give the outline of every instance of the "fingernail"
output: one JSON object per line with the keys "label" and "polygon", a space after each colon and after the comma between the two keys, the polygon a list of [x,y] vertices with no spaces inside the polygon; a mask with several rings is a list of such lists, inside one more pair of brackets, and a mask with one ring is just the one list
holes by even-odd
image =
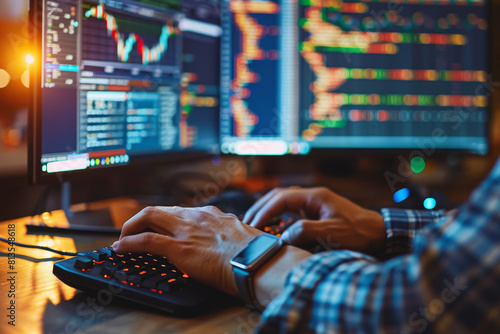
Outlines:
{"label": "fingernail", "polygon": [[281,236],[281,239],[285,241],[289,239],[290,236],[288,235],[291,234],[287,231],[284,231]]}
{"label": "fingernail", "polygon": [[118,241],[116,241],[112,244],[112,247],[115,251],[118,246]]}

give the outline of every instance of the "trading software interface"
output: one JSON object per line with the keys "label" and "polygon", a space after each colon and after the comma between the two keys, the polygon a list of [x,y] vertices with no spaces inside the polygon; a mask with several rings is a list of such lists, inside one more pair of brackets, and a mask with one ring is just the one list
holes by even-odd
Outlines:
{"label": "trading software interface", "polygon": [[219,67],[221,30],[218,0],[160,0],[114,1],[48,0],[43,2],[43,64],[42,83],[43,99],[42,122],[42,170],[49,173],[100,167],[127,163],[136,156],[191,150],[217,151],[219,146],[219,89],[220,71]]}
{"label": "trading software interface", "polygon": [[487,149],[488,89],[488,37],[487,0],[431,0],[425,1],[403,0],[399,1],[381,0],[346,1],[332,0],[303,0],[259,1],[223,0],[222,25],[221,129],[222,151],[226,153],[247,154],[307,153],[310,148],[410,148],[419,147],[453,149],[485,153]]}

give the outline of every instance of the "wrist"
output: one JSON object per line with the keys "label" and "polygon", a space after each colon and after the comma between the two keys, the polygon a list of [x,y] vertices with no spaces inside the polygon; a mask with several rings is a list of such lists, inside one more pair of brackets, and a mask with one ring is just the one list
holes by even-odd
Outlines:
{"label": "wrist", "polygon": [[293,269],[312,255],[311,253],[296,247],[288,245],[286,245],[281,248],[279,252],[262,267],[257,272],[254,277],[254,286],[256,298],[261,305],[265,307],[277,296],[282,292],[286,279],[291,270]]}
{"label": "wrist", "polygon": [[276,236],[268,234],[260,234],[250,240],[246,247],[232,257],[230,263],[232,266],[236,285],[240,296],[248,307],[262,310],[263,306],[258,301],[255,294],[254,281],[256,273],[278,253],[283,246],[283,241]]}
{"label": "wrist", "polygon": [[368,241],[366,245],[366,249],[360,250],[363,252],[372,255],[380,254],[384,252],[386,240],[386,231],[384,219],[381,213],[371,210],[366,210],[366,214],[362,216],[361,221],[357,222],[358,226],[362,226],[366,227],[365,233]]}

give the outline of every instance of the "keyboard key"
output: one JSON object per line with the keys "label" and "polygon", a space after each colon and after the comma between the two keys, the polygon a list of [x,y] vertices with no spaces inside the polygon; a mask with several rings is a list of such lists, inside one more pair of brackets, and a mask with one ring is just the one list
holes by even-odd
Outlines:
{"label": "keyboard key", "polygon": [[159,282],[157,286],[157,290],[167,293],[169,293],[179,289],[185,285],[177,279],[173,278],[168,280]]}
{"label": "keyboard key", "polygon": [[126,267],[126,264],[121,262],[112,262],[112,265],[116,267],[118,271],[119,270],[122,269]]}
{"label": "keyboard key", "polygon": [[99,249],[101,251],[107,255],[108,257],[111,256],[115,256],[116,253],[110,248],[106,247]]}
{"label": "keyboard key", "polygon": [[141,276],[137,274],[136,275],[130,276],[129,277],[127,280],[128,282],[133,284],[134,285],[141,285],[141,284],[143,280],[142,276]]}
{"label": "keyboard key", "polygon": [[142,282],[142,286],[145,288],[150,289],[156,289],[159,282],[166,280],[166,278],[161,276],[162,275],[155,275],[157,276],[152,276],[147,278]]}
{"label": "keyboard key", "polygon": [[108,255],[102,251],[100,250],[92,250],[94,251],[90,251],[88,254],[89,257],[97,262],[105,261],[108,257]]}
{"label": "keyboard key", "polygon": [[145,279],[146,279],[155,275],[158,275],[154,272],[148,272],[147,270],[143,270],[139,272],[134,274],[134,275],[129,277],[127,281],[136,285],[141,285]]}
{"label": "keyboard key", "polygon": [[86,270],[91,269],[94,267],[94,263],[93,260],[87,257],[78,257],[75,262],[74,266],[75,268],[80,269]]}
{"label": "keyboard key", "polygon": [[133,275],[141,271],[141,268],[131,267],[127,267],[120,270],[120,274],[123,274],[127,276]]}
{"label": "keyboard key", "polygon": [[191,279],[182,277],[178,278],[178,280],[183,286],[187,286],[191,283]]}
{"label": "keyboard key", "polygon": [[166,279],[169,279],[176,278],[179,276],[175,274],[170,272],[164,272],[166,273],[161,273],[160,276]]}
{"label": "keyboard key", "polygon": [[117,267],[111,264],[108,264],[101,268],[100,274],[104,276],[105,275],[110,276],[108,277],[113,277],[115,273],[118,269]]}

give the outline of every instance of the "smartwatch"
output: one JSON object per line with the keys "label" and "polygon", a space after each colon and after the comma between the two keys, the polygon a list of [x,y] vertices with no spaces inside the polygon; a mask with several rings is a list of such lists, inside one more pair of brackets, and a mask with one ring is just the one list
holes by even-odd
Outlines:
{"label": "smartwatch", "polygon": [[283,244],[282,239],[270,234],[261,234],[251,239],[247,246],[233,257],[230,261],[230,263],[233,267],[233,271],[238,291],[245,304],[249,307],[261,311],[265,308],[257,301],[255,294],[253,280],[254,275],[258,270],[262,266],[279,251]]}

